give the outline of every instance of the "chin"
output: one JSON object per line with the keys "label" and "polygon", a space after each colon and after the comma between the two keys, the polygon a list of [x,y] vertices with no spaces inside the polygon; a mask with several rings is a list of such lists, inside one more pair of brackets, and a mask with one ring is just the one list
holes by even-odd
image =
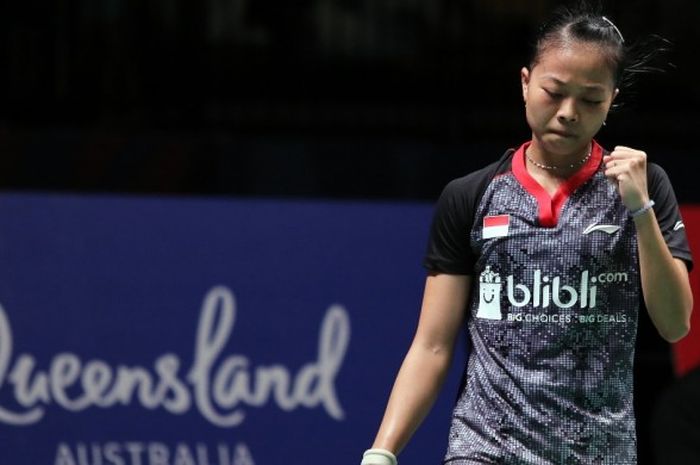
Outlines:
{"label": "chin", "polygon": [[553,154],[562,155],[567,155],[577,151],[582,150],[588,145],[588,142],[582,142],[581,137],[569,138],[553,134],[551,135],[546,135],[542,140],[542,144],[545,150]]}

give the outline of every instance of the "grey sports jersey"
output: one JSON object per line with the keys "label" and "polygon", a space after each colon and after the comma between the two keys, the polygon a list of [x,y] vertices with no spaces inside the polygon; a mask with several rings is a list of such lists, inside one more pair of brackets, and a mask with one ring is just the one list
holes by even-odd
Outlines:
{"label": "grey sports jersey", "polygon": [[[442,195],[433,227],[426,264],[433,271],[474,274],[467,326],[472,345],[468,363],[466,384],[455,408],[445,462],[450,464],[567,465],[636,465],[636,435],[632,400],[633,385],[632,370],[640,295],[640,287],[635,226],[615,189],[604,175],[601,164],[603,149],[595,143],[590,161],[551,198],[528,174],[524,163],[524,146],[489,168],[451,183]],[[650,181],[651,196],[660,204],[657,213],[669,225],[678,213],[671,191],[665,176],[653,174],[663,181]],[[676,231],[676,239],[668,240],[673,254],[691,262],[683,230]]]}

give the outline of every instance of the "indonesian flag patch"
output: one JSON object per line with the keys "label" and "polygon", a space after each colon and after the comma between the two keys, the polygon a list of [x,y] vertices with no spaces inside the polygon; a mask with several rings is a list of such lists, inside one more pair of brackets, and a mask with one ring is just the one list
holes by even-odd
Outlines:
{"label": "indonesian flag patch", "polygon": [[485,239],[508,236],[510,217],[509,215],[498,215],[496,216],[488,216],[483,219],[483,225],[482,238]]}

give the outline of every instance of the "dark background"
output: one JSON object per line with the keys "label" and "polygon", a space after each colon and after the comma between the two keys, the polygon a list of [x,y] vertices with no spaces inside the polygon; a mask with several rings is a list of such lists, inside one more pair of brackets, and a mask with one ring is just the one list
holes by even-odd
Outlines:
{"label": "dark background", "polygon": [[[558,2],[501,0],[74,0],[3,2],[0,18],[0,189],[11,190],[130,193],[168,195],[204,195],[433,201],[447,181],[486,164],[528,137],[520,95],[519,70],[526,62],[529,42],[538,24]],[[607,10],[629,42],[656,32],[673,42],[673,50],[666,57],[667,73],[645,77],[622,110],[611,116],[598,139],[609,148],[618,144],[643,149],[669,172],[681,203],[700,202],[700,191],[693,188],[698,164],[692,139],[700,125],[697,48],[700,42],[700,2],[693,0],[606,1]],[[640,427],[640,464],[652,463],[647,434],[650,411],[658,394],[672,379],[668,349],[643,315],[639,336],[637,404]]]}

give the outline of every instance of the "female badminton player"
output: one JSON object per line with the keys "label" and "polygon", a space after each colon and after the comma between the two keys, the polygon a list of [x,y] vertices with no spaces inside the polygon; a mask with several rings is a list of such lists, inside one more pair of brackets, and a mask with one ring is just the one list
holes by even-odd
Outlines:
{"label": "female badminton player", "polygon": [[459,329],[466,326],[471,344],[464,385],[453,412],[444,463],[454,465],[506,464],[511,465],[637,465],[632,371],[638,313],[643,304],[662,338],[677,342],[689,331],[692,297],[687,274],[692,262],[683,224],[669,179],[659,166],[648,161],[644,148],[620,145],[607,150],[594,139],[632,72],[642,69],[615,22],[585,6],[559,10],[539,31],[529,64],[520,71],[525,118],[533,136],[485,168],[448,183],[438,201],[425,261],[428,274],[417,332],[399,372],[374,444],[363,454],[362,465],[392,465],[433,404],[448,369]]}

